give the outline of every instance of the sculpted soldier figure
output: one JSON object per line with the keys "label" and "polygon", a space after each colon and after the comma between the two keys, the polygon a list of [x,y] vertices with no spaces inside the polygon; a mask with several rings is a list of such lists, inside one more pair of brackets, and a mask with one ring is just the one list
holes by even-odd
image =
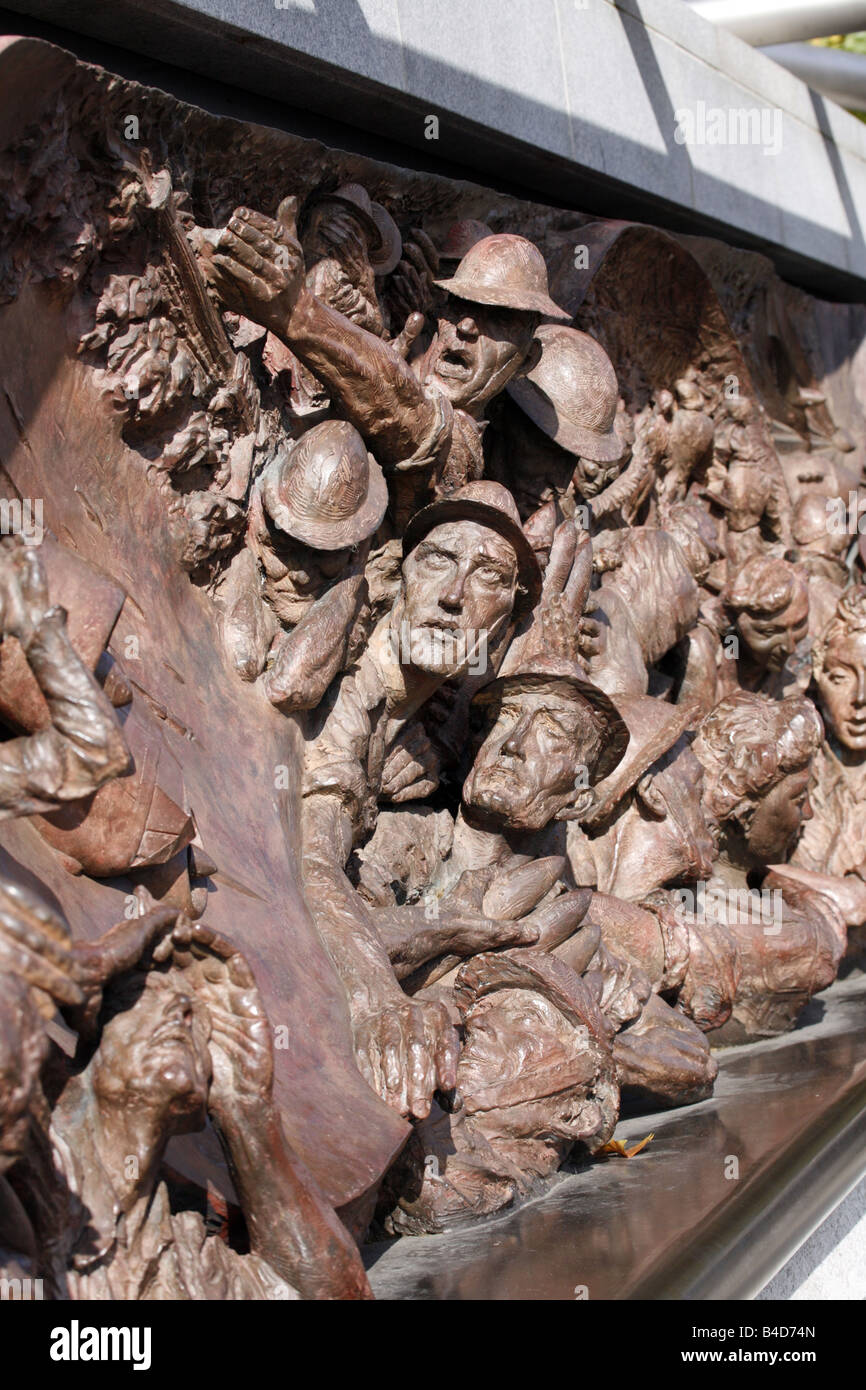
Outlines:
{"label": "sculpted soldier figure", "polygon": [[618,476],[625,447],[616,430],[618,391],[615,371],[602,347],[589,335],[558,324],[542,324],[535,334],[542,351],[539,360],[525,376],[515,377],[506,388],[496,425],[491,428],[486,473],[510,487],[524,520],[552,497],[567,509],[594,498]]}
{"label": "sculpted soldier figure", "polygon": [[281,448],[257,479],[251,495],[246,549],[238,554],[221,589],[223,635],[240,676],[250,681],[260,676],[267,698],[287,711],[315,707],[335,675],[348,664],[366,634],[361,620],[368,593],[363,571],[371,537],[383,519],[387,505],[387,488],[382,472],[351,424],[334,420],[315,425],[293,445]]}
{"label": "sculpted soldier figure", "polygon": [[[478,425],[490,400],[518,373],[532,365],[533,335],[542,316],[567,321],[568,315],[549,298],[545,263],[539,251],[524,238],[509,234],[494,235],[474,244],[451,279],[436,282],[448,295],[437,330],[426,353],[410,366],[396,350],[326,305],[304,286],[302,250],[284,225],[249,209],[239,208],[204,261],[206,272],[227,305],[273,331],[324,384],[343,416],[356,426],[389,476],[393,517],[399,531],[432,488],[444,494],[481,475],[483,463]],[[423,320],[419,313],[415,333],[420,332]]]}
{"label": "sculpted soldier figure", "polygon": [[426,1115],[433,1091],[453,1087],[456,1046],[445,1011],[438,1005],[414,1005],[401,991],[371,915],[343,872],[351,847],[372,829],[388,751],[414,714],[444,681],[463,674],[472,663],[484,664],[506,637],[514,613],[524,613],[537,599],[542,583],[536,558],[521,529],[513,498],[496,483],[479,481],[418,513],[405,533],[402,593],[393,611],[379,622],[357,664],[332,688],[313,729],[307,751],[304,792],[302,861],[307,899],[348,993],[360,1066],[377,1091],[404,1112]]}

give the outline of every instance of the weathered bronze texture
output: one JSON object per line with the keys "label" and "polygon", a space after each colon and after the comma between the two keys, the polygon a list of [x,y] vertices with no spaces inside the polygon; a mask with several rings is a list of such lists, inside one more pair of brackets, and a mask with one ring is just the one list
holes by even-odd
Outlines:
{"label": "weathered bronze texture", "polygon": [[[866,586],[858,533],[865,453],[862,307],[821,304],[780,281],[761,257],[624,222],[603,222],[329,150],[285,133],[214,117],[28,39],[0,43],[0,820],[0,1269],[42,1277],[53,1298],[369,1298],[358,1246],[367,1236],[436,1234],[517,1205],[578,1165],[589,1203],[622,1108],[684,1108],[712,1097],[722,1046],[786,1033],[861,947],[866,918]],[[636,1230],[630,1288],[653,1271]],[[651,1146],[627,1164],[659,1166]]]}

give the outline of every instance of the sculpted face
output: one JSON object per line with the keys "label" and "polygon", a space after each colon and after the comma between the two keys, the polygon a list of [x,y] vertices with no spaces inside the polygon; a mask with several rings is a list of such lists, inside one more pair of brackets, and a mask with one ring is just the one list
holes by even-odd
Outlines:
{"label": "sculpted face", "polygon": [[747,836],[749,850],[756,857],[766,862],[783,859],[791,849],[804,821],[810,819],[813,815],[808,795],[811,769],[807,768],[789,773],[760,800],[755,811]]}
{"label": "sculpted face", "polygon": [[612,482],[617,478],[622,468],[622,459],[605,463],[579,457],[574,472],[574,483],[576,492],[585,499],[591,499],[597,496]]}
{"label": "sculpted face", "polygon": [[807,635],[809,607],[808,591],[800,585],[787,606],[775,614],[741,612],[737,620],[737,627],[743,640],[757,663],[772,670],[780,669],[802,639]]}
{"label": "sculpted face", "polygon": [[409,632],[410,651],[400,651],[401,662],[446,678],[456,673],[470,661],[475,662],[479,642],[483,654],[500,632],[512,611],[517,591],[518,571],[517,558],[513,546],[495,531],[476,522],[459,520],[442,524],[432,529],[406,558],[403,567],[403,621]]}
{"label": "sculpted face", "polygon": [[816,678],[824,712],[835,735],[843,745],[853,751],[866,751],[866,632],[841,635],[830,642],[825,655],[822,669]]}
{"label": "sculpted face", "polygon": [[120,989],[128,991],[128,998],[141,989],[134,1003],[113,1016],[105,1026],[94,1062],[94,1090],[99,1097],[126,1106],[140,1104],[173,1118],[176,1132],[191,1132],[203,1127],[212,1068],[208,1044],[211,1030],[210,1017],[202,1004],[184,990],[182,977],[174,972],[167,974],[153,971],[143,976],[135,975]]}
{"label": "sculpted face", "polygon": [[601,749],[601,737],[588,704],[564,683],[551,682],[540,687],[505,693],[497,720],[478,753],[463,792],[463,803],[489,826],[521,830],[541,829],[589,787]]}
{"label": "sculpted face", "polygon": [[[542,1136],[569,1141],[589,1137],[600,1129],[604,1119],[602,1106],[591,1095],[595,1069],[591,1058],[584,1053],[578,1032],[550,1001],[525,989],[503,989],[473,1006],[458,1070],[458,1087],[468,1115],[489,1139],[537,1139]],[[551,1065],[558,1067],[559,1084],[551,1089],[549,1079]]]}
{"label": "sculpted face", "polygon": [[486,405],[513,377],[529,353],[537,318],[536,314],[471,303],[450,297],[438,323],[438,330],[425,356],[421,376],[457,407],[478,417]]}

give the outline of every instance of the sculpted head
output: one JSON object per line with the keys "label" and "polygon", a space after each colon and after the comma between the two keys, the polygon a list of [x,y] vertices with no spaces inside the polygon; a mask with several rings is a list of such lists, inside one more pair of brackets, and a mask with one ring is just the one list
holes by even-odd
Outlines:
{"label": "sculpted head", "polygon": [[579,497],[587,500],[597,496],[617,477],[622,468],[625,443],[615,427],[618,415],[618,385],[615,370],[603,348],[590,335],[560,324],[544,324],[535,334],[541,351],[538,360],[510,383],[508,391],[519,406],[525,421],[514,449],[528,448],[545,477],[558,478],[566,470]]}
{"label": "sculpted head", "polygon": [[415,515],[405,533],[401,600],[397,607],[401,663],[447,678],[470,665],[473,670],[483,671],[488,650],[504,632],[516,606],[535,601],[541,584],[537,559],[520,526],[516,505],[507,490],[494,482],[472,483]]}
{"label": "sculpted head", "polygon": [[725,600],[734,617],[739,634],[756,664],[774,671],[780,669],[799,643],[808,634],[809,596],[806,581],[792,564],[784,560],[765,556],[754,556],[740,569],[725,594]]}
{"label": "sculpted head", "polygon": [[132,971],[111,984],[103,1005],[101,1038],[89,1068],[95,1100],[101,1105],[153,1113],[156,1142],[173,1133],[194,1132],[204,1126],[212,1069],[209,1047],[211,1024],[207,1009],[185,985],[181,970]]}
{"label": "sculpted head", "polygon": [[823,727],[815,706],[806,698],[797,695],[778,702],[762,694],[739,691],[720,702],[701,724],[692,749],[704,767],[704,804],[710,818],[724,831],[732,832],[743,840],[750,857],[765,863],[783,859],[792,847],[802,825],[812,814],[808,796],[811,761],[823,738]]}
{"label": "sculpted head", "polygon": [[539,250],[524,238],[510,234],[488,236],[471,246],[451,278],[436,283],[449,294],[436,333],[422,365],[422,377],[431,387],[447,397],[453,405],[478,418],[490,400],[529,362],[535,330],[542,316],[569,317],[549,298],[546,266]]}
{"label": "sculpted head", "polygon": [[[614,1068],[606,1042],[606,1024],[585,984],[553,958],[539,956],[524,963],[514,952],[476,957],[476,964],[461,970],[455,995],[466,1035],[458,1069],[458,1087],[471,1125],[495,1145],[497,1140],[544,1140],[548,1143],[605,1142],[616,1120],[618,1096]],[[558,1085],[550,1089],[551,1066],[555,1068]]]}
{"label": "sculpted head", "polygon": [[863,752],[866,748],[866,586],[856,586],[847,591],[840,599],[833,617],[813,650],[814,675],[824,715],[834,735],[844,747],[853,752]]}
{"label": "sculpted head", "polygon": [[563,681],[509,682],[494,712],[493,724],[477,755],[463,790],[463,805],[473,819],[490,827],[529,831],[540,829],[554,819],[577,815],[592,802],[591,786],[601,753],[604,734],[603,722],[586,699]]}
{"label": "sculpted head", "polygon": [[567,663],[551,658],[540,658],[528,669],[496,681],[479,693],[475,700],[489,711],[490,726],[463,787],[463,807],[468,819],[489,828],[528,831],[539,830],[555,819],[575,819],[586,813],[593,801],[592,786],[620,762],[629,735],[613,705],[599,689],[569,673]]}
{"label": "sculpted head", "polygon": [[451,676],[464,666],[477,641],[489,642],[490,634],[497,635],[511,615],[518,589],[517,557],[510,543],[491,529],[466,519],[435,526],[409,555],[403,565],[404,618],[410,630],[411,664],[419,669]]}
{"label": "sculpted head", "polygon": [[447,301],[439,317],[437,333],[424,360],[424,377],[456,407],[474,416],[480,416],[489,402],[519,370],[529,354],[538,320],[538,315],[522,311],[470,303],[452,296]]}

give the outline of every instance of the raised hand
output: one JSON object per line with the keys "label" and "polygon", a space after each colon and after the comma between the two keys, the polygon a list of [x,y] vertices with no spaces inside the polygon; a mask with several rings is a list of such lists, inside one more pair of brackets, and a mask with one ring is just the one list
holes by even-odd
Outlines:
{"label": "raised hand", "polygon": [[78,976],[78,964],[69,928],[63,917],[30,890],[6,880],[0,880],[0,973],[16,976],[34,989],[41,1014],[50,1018],[57,1006],[75,1007],[84,1004],[85,992]]}
{"label": "raised hand", "polygon": [[393,320],[412,315],[416,311],[426,312],[431,306],[433,295],[433,284],[439,269],[438,253],[426,233],[421,228],[410,228],[408,238],[404,240],[402,258],[388,279],[386,295]]}
{"label": "raised hand", "polygon": [[188,926],[180,908],[156,904],[144,887],[139,887],[136,892],[142,914],[119,922],[95,942],[76,941],[72,946],[75,979],[83,994],[82,1007],[70,1014],[70,1022],[82,1035],[87,1036],[94,1030],[101,1006],[104,989],[111,979],[144,963],[149,954],[155,962],[167,959],[174,943],[185,940]]}
{"label": "raised hand", "polygon": [[439,784],[440,761],[438,753],[421,723],[413,720],[402,731],[389,750],[382,770],[381,795],[382,799],[398,803],[421,798],[431,794]]}
{"label": "raised hand", "polygon": [[285,199],[275,219],[245,207],[237,208],[213,246],[205,242],[201,248],[203,270],[226,307],[273,331],[278,336],[283,336],[304,280],[304,260],[301,247],[294,234],[294,210]]}

